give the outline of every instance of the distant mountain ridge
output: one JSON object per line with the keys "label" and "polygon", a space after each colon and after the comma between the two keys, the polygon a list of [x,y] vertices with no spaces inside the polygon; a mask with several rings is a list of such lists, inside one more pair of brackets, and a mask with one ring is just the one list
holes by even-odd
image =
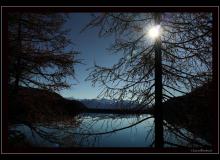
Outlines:
{"label": "distant mountain ridge", "polygon": [[[78,101],[79,101],[85,105],[88,109],[134,109],[139,105],[137,104],[136,104],[132,101],[127,100],[119,101],[115,99],[111,100],[110,99],[106,99],[102,98],[104,99],[74,99]],[[71,99],[73,98],[68,98]]]}

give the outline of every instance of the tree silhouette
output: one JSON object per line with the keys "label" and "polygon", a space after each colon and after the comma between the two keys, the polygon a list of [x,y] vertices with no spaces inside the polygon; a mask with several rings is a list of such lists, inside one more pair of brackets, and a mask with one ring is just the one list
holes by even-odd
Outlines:
{"label": "tree silhouette", "polygon": [[8,14],[8,28],[9,60],[9,84],[14,86],[15,93],[17,91],[19,86],[36,87],[51,90],[57,90],[71,86],[66,82],[66,76],[74,77],[74,70],[73,65],[80,62],[74,57],[79,53],[70,49],[71,40],[68,36],[69,30],[64,30],[62,27],[68,17],[64,14],[56,13],[34,13],[12,12]]}
{"label": "tree silhouette", "polygon": [[[105,87],[99,96],[107,96],[111,98],[125,99],[126,98],[142,104],[141,106],[147,107],[155,104],[155,133],[156,137],[155,142],[155,147],[162,147],[163,145],[162,102],[179,95],[187,93],[212,79],[212,13],[101,13],[97,14],[93,14],[93,19],[83,30],[93,27],[100,27],[99,36],[103,37],[113,35],[115,36],[115,40],[110,47],[109,50],[116,54],[122,55],[118,62],[111,67],[107,67],[95,65],[87,79],[91,81],[93,85],[98,84]],[[160,24],[162,31],[160,36],[160,40],[153,40],[149,38],[148,33],[149,27]]]}

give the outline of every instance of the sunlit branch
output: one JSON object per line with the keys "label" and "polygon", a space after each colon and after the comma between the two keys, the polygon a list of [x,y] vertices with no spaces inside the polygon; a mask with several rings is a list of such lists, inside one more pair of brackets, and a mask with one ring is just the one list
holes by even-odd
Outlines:
{"label": "sunlit branch", "polygon": [[175,44],[175,45],[187,43],[195,40],[208,34],[209,33],[211,33],[211,31],[207,31],[205,34],[197,36],[185,41],[178,42],[174,42],[162,41],[162,43],[167,44]]}

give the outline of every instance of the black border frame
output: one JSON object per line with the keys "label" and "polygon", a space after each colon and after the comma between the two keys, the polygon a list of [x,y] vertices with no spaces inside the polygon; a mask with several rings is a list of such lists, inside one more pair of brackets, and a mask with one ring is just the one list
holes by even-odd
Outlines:
{"label": "black border frame", "polygon": [[[118,6],[71,6],[32,6],[5,6],[1,7],[2,15],[2,78],[1,76],[2,84],[2,135],[2,153],[193,153],[188,150],[182,150],[175,148],[165,148],[161,150],[152,148],[88,148],[31,148],[27,149],[21,148],[12,149],[8,148],[7,144],[8,116],[8,105],[7,82],[8,84],[7,75],[8,68],[7,47],[8,47],[7,40],[7,14],[10,12],[68,12],[212,12],[213,14],[213,87],[212,105],[213,113],[213,123],[214,133],[213,150],[211,153],[219,153],[219,127],[218,129],[219,121],[218,97],[219,91],[218,92],[219,83],[218,85],[219,77],[219,61],[218,63],[219,55],[219,7],[215,6],[164,6],[132,6],[128,7]],[[210,152],[196,152],[199,153],[208,153]]]}

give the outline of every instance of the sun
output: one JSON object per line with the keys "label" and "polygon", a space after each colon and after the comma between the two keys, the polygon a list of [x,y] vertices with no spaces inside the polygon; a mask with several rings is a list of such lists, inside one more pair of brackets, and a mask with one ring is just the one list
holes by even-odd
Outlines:
{"label": "sun", "polygon": [[157,26],[153,26],[149,29],[148,33],[149,37],[152,37],[150,38],[155,39],[159,37],[161,30],[161,26],[159,25],[155,25]]}

